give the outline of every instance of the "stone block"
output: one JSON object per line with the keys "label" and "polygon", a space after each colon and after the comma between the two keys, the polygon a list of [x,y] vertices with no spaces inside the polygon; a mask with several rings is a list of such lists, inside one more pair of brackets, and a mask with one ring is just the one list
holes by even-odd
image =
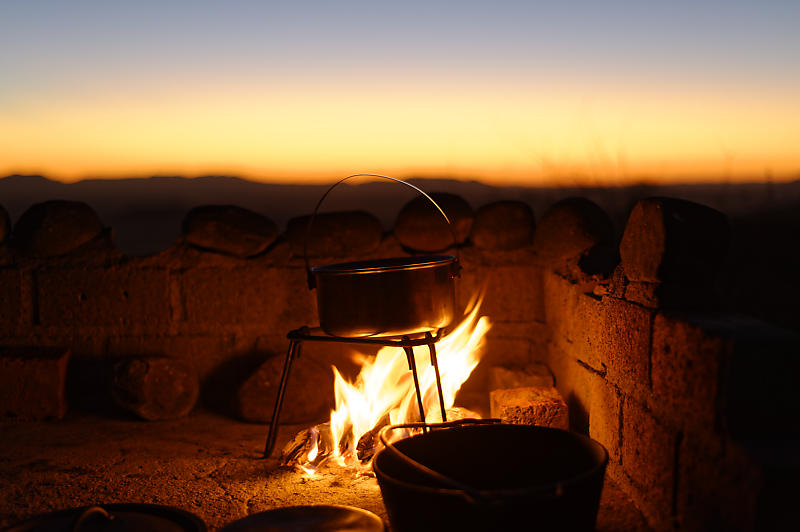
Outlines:
{"label": "stone block", "polygon": [[534,212],[528,204],[520,201],[498,201],[484,206],[477,210],[469,238],[477,248],[508,250],[524,247],[531,244],[535,225]]}
{"label": "stone block", "polygon": [[[323,367],[307,357],[302,356],[293,362],[281,411],[280,423],[295,424],[321,420],[333,407],[333,387],[334,377],[330,367]],[[275,356],[268,359],[251,374],[237,390],[235,398],[235,409],[237,416],[246,421],[264,423],[271,422],[277,393],[286,356]]]}
{"label": "stone block", "polygon": [[654,417],[653,413],[644,408],[641,403],[628,397],[623,403],[623,423],[621,455],[623,470],[636,488],[632,494],[635,501],[651,523],[662,523],[670,521],[673,507],[674,490],[678,437],[677,433],[669,428]]}
{"label": "stone block", "polygon": [[552,271],[543,271],[542,276],[542,284],[544,307],[544,319],[550,330],[550,334],[554,341],[561,339],[568,339],[574,326],[577,305],[581,294],[578,286]]}
{"label": "stone block", "polygon": [[595,203],[585,198],[567,198],[556,203],[547,210],[538,223],[534,237],[533,246],[541,260],[552,268],[557,268],[569,260],[579,257],[598,245],[612,245],[614,239],[613,226],[607,214]]}
{"label": "stone block", "polygon": [[[371,253],[377,249],[382,239],[383,229],[379,220],[373,215],[364,211],[343,211],[340,212],[321,213],[317,215],[312,226],[310,236],[307,232],[310,216],[303,216],[290,219],[287,225],[286,236],[294,256],[303,257],[306,248],[309,257],[354,257]],[[307,235],[309,240],[305,249]]]}
{"label": "stone block", "polygon": [[470,233],[474,217],[472,209],[464,199],[456,195],[448,193],[431,193],[430,195],[447,216],[451,223],[452,230],[436,207],[426,197],[417,197],[408,202],[400,211],[394,226],[394,234],[403,246],[411,250],[427,252],[441,251],[464,242]]}
{"label": "stone block", "polygon": [[650,388],[650,356],[652,323],[654,311],[631,303],[605,297],[602,301],[602,312],[601,325],[596,331],[600,336],[597,351],[607,369],[607,379],[619,387],[623,392],[630,393],[647,394]]}
{"label": "stone block", "polygon": [[229,205],[210,205],[193,208],[185,217],[182,225],[184,238],[189,244],[202,248],[243,258],[259,254],[275,241],[278,235],[278,228],[272,220],[258,213],[240,207]]}
{"label": "stone block", "polygon": [[520,388],[494,390],[490,392],[491,417],[500,419],[505,423],[534,425],[569,430],[569,417],[567,405],[557,390],[553,387],[526,387]]}
{"label": "stone block", "polygon": [[61,419],[67,411],[66,390],[66,377],[70,350],[61,348],[25,347],[12,348],[4,347],[0,349],[0,417],[7,419],[30,420]]}
{"label": "stone block", "polygon": [[30,322],[30,310],[23,303],[23,274],[20,270],[14,269],[0,269],[0,303],[0,335],[13,335],[24,321]]}
{"label": "stone block", "polygon": [[169,272],[162,269],[149,269],[126,266],[84,269],[79,268],[61,269],[46,269],[36,273],[39,316],[40,323],[45,326],[105,326],[138,327],[159,330],[168,329],[171,319],[169,281]]}
{"label": "stone block", "polygon": [[13,246],[25,254],[33,256],[48,257],[65,254],[92,240],[100,235],[104,229],[101,221],[93,209],[84,202],[53,200],[33,205],[24,212],[15,225],[13,235]]}
{"label": "stone block", "polygon": [[683,426],[712,427],[717,425],[716,414],[721,372],[729,347],[726,341],[717,335],[711,334],[701,327],[679,316],[660,313],[655,317],[653,329],[652,374],[654,404],[664,416]]}
{"label": "stone block", "polygon": [[147,421],[174,419],[186,416],[194,407],[199,395],[199,384],[197,376],[192,366],[178,359],[157,357],[128,357],[120,360],[114,365],[111,388],[112,396],[117,405]]}
{"label": "stone block", "polygon": [[552,373],[545,363],[538,362],[533,362],[523,366],[493,366],[489,368],[488,390],[493,390],[531,387],[550,387],[554,386],[554,379]]}
{"label": "stone block", "polygon": [[622,429],[621,424],[621,397],[618,389],[596,374],[592,374],[587,377],[589,388],[589,436],[601,443],[608,450],[610,463],[615,464],[621,463],[621,446],[620,433]]}
{"label": "stone block", "polygon": [[237,268],[194,268],[186,271],[180,276],[187,326],[196,327],[259,325],[266,331],[276,331],[284,333],[303,325],[317,324],[315,296],[307,287],[305,270],[298,268],[273,268],[248,265]]}
{"label": "stone block", "polygon": [[495,322],[511,322],[544,321],[544,310],[540,285],[536,282],[538,270],[524,265],[484,267],[462,272],[462,277],[458,282],[459,302],[463,306],[475,295],[484,290],[484,297],[480,312]]}
{"label": "stone block", "polygon": [[619,248],[623,267],[629,280],[647,282],[711,280],[721,265],[729,245],[729,227],[725,215],[709,207],[688,201],[671,198],[649,198],[637,202],[630,214]]}

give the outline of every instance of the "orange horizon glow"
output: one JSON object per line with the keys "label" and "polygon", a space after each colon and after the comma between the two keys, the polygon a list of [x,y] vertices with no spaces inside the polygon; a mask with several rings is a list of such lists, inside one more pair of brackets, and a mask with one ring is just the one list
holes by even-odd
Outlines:
{"label": "orange horizon glow", "polygon": [[622,185],[641,182],[795,180],[800,172],[800,103],[790,98],[765,101],[745,95],[720,97],[716,94],[609,90],[589,96],[566,88],[540,89],[536,92],[488,89],[458,90],[445,86],[435,92],[330,90],[326,100],[294,90],[266,94],[220,88],[213,96],[176,92],[155,100],[107,97],[101,100],[66,99],[56,104],[21,109],[0,124],[3,157],[0,174],[39,174],[67,182],[88,178],[108,178],[162,175],[233,175],[265,182],[327,182],[339,176],[368,171],[396,175],[434,175],[476,179],[491,184],[543,185],[566,184]]}

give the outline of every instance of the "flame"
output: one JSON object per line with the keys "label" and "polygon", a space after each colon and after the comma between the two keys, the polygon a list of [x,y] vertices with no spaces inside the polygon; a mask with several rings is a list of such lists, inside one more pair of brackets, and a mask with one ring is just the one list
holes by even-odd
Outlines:
{"label": "flame", "polygon": [[[332,460],[342,466],[368,466],[369,460],[363,461],[358,458],[358,446],[363,437],[372,431],[373,440],[377,440],[374,431],[388,424],[397,424],[420,420],[416,392],[405,351],[397,347],[383,347],[373,358],[363,357],[360,373],[353,382],[348,382],[334,365],[335,408],[330,415],[330,449],[325,450],[326,456],[320,457],[319,435],[300,468],[311,475],[324,461]],[[491,326],[487,317],[477,316],[482,298],[476,298],[464,318],[455,329],[435,344],[445,410],[453,407],[456,394],[479,362],[484,338]],[[442,422],[435,373],[427,345],[413,349],[427,422]],[[400,433],[392,437],[399,438],[404,434]]]}

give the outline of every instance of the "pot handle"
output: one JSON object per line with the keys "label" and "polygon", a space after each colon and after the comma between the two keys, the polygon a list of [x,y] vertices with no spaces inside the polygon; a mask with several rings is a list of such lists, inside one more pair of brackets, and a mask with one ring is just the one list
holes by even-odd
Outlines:
{"label": "pot handle", "polygon": [[383,428],[379,434],[380,440],[386,448],[407,465],[444,485],[459,491],[469,503],[482,502],[492,503],[491,498],[481,491],[457,481],[424,465],[405,454],[386,438],[386,433],[393,430],[404,428],[432,429],[439,428],[448,428],[467,425],[484,425],[501,423],[501,419],[477,419],[467,418],[448,422],[438,423],[419,422],[391,425]]}
{"label": "pot handle", "polygon": [[446,221],[452,235],[456,254],[456,258],[453,269],[453,276],[456,277],[460,276],[460,255],[457,248],[458,240],[453,224],[440,206],[425,192],[418,187],[401,179],[379,174],[365,173],[361,173],[348,176],[331,185],[319,200],[316,205],[307,225],[303,251],[309,289],[316,289],[316,280],[312,274],[307,249],[312,227],[321,205],[326,198],[332,191],[336,187],[343,182],[356,177],[375,177],[397,182],[413,189],[430,201]]}

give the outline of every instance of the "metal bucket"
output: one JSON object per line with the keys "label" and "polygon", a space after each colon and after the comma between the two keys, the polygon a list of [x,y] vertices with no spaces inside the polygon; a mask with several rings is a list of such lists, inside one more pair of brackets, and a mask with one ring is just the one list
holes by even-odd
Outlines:
{"label": "metal bucket", "polygon": [[355,174],[341,180],[330,187],[318,202],[308,224],[304,253],[310,289],[317,288],[317,305],[321,328],[330,335],[340,337],[354,337],[408,335],[432,331],[445,327],[453,321],[455,314],[455,294],[454,279],[458,276],[460,268],[458,257],[450,255],[392,258],[311,267],[308,260],[307,241],[320,206],[330,192],[341,183],[354,177],[366,176],[387,179],[410,187],[429,200],[442,215],[453,232],[452,224],[438,204],[422,190],[402,180],[376,174]]}
{"label": "metal bucket", "polygon": [[463,425],[432,431],[395,442],[378,452],[373,463],[392,529],[396,532],[453,530],[474,531],[523,529],[585,531],[594,531],[608,453],[601,444],[584,436],[559,429],[524,425],[485,424],[481,425]]}

